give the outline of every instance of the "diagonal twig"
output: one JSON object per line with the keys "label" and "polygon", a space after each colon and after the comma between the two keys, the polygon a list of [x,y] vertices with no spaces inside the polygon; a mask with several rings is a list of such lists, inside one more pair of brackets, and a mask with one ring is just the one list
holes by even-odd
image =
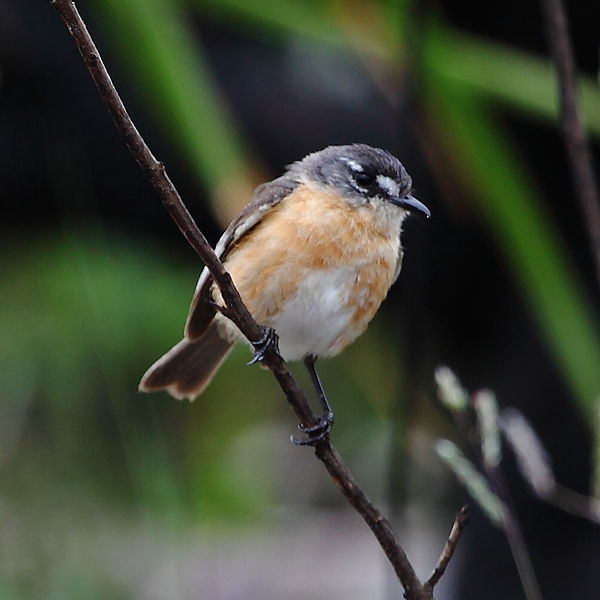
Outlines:
{"label": "diagonal twig", "polygon": [[552,52],[557,73],[560,108],[560,120],[563,138],[574,182],[575,191],[584,215],[598,283],[600,284],[600,201],[589,148],[582,125],[577,105],[577,88],[576,69],[562,0],[541,0],[541,6],[544,16],[547,35]]}
{"label": "diagonal twig", "polygon": [[[166,172],[164,165],[155,158],[133,123],[111,80],[98,51],[72,0],[52,0],[51,4],[56,8],[73,38],[85,64],[116,126],[141,169],[145,173],[164,206],[184,236],[209,270],[220,290],[226,305],[227,314],[248,340],[260,340],[264,332],[244,305],[228,273],[208,242],[194,221]],[[342,493],[371,529],[390,562],[405,590],[405,597],[409,600],[432,600],[434,584],[425,588],[418,578],[404,550],[397,540],[389,522],[368,498],[327,438],[316,443],[315,452]],[[268,348],[263,362],[272,372],[303,427],[310,427],[317,424],[318,420],[297,383],[291,374],[285,362],[276,350]]]}
{"label": "diagonal twig", "polygon": [[436,566],[423,586],[427,589],[433,590],[445,572],[448,565],[453,556],[460,537],[469,520],[469,510],[467,505],[464,505],[459,511],[456,516],[451,530],[446,543],[439,558]]}

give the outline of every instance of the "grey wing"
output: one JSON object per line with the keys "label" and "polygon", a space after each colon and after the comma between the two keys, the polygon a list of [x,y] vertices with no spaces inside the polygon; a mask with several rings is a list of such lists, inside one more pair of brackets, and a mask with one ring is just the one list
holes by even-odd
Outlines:
{"label": "grey wing", "polygon": [[[297,185],[287,174],[272,181],[258,186],[251,201],[231,223],[221,237],[215,248],[215,253],[223,261],[234,244],[238,241],[262,220],[265,214],[287,196]],[[185,337],[189,340],[195,340],[202,336],[215,315],[215,308],[208,301],[213,279],[206,266],[199,277],[189,311],[184,330]]]}

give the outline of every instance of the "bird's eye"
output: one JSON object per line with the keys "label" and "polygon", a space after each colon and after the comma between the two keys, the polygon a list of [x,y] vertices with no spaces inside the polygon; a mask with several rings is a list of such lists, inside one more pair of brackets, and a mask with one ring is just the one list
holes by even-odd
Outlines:
{"label": "bird's eye", "polygon": [[372,175],[368,173],[360,172],[355,175],[355,180],[358,185],[364,188],[369,188],[375,183],[375,179]]}

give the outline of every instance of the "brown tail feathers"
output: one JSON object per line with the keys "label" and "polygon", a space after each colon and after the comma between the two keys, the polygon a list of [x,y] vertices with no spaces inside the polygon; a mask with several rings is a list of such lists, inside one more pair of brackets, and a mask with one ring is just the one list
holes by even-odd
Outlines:
{"label": "brown tail feathers", "polygon": [[187,398],[192,400],[200,394],[211,381],[218,368],[232,348],[232,344],[221,337],[218,332],[214,320],[200,339],[192,341],[183,339],[153,364],[142,377],[138,390],[142,392],[153,392],[161,390],[165,390],[174,397],[180,399]]}

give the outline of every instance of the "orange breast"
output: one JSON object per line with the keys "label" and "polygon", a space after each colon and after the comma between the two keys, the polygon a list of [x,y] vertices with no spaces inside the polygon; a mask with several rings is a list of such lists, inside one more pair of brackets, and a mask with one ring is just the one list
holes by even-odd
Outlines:
{"label": "orange breast", "polygon": [[[400,213],[392,207],[370,204],[356,207],[350,205],[335,195],[301,185],[297,190],[272,209],[258,225],[241,239],[229,254],[225,264],[245,303],[258,322],[264,325],[276,326],[277,316],[296,293],[302,281],[315,270],[349,274],[340,283],[339,302],[347,308],[348,319],[347,326],[332,334],[328,354],[335,354],[362,333],[384,299],[393,280],[399,253]],[[312,293],[304,287],[302,293]],[[305,319],[311,319],[310,310]]]}

